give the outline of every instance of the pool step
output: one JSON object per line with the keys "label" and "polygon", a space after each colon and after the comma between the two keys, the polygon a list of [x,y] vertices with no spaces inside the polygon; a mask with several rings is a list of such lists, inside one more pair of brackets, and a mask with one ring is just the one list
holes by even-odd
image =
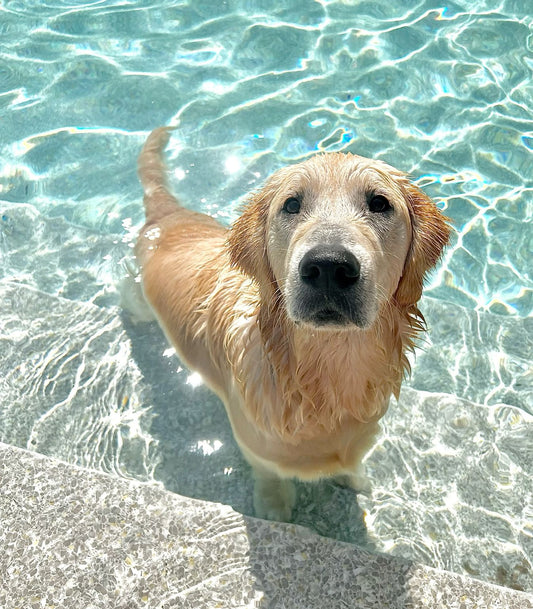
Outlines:
{"label": "pool step", "polygon": [[349,606],[355,609],[489,608],[496,609],[532,609],[532,596],[394,558],[366,553],[355,546],[320,537],[299,526],[268,522],[242,516],[226,506],[184,498],[157,487],[80,468],[10,446],[0,445],[0,476],[2,487],[0,498],[0,570],[5,576],[0,592],[0,605],[4,609],[20,607],[104,608],[113,607],[119,609],[189,607],[286,607],[308,609]]}

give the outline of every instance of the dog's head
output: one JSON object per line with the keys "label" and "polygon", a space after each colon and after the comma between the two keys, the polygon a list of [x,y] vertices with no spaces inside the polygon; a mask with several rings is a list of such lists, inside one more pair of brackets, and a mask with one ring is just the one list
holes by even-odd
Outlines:
{"label": "dog's head", "polygon": [[425,274],[437,261],[449,237],[449,229],[443,216],[427,196],[408,181],[405,175],[384,163],[349,154],[333,153],[316,156],[300,164],[284,168],[274,174],[248,204],[230,232],[229,245],[232,262],[257,281],[263,294],[274,297],[282,295],[288,317],[296,323],[324,329],[336,329],[354,327],[367,328],[372,325],[383,303],[394,301],[400,306],[411,306],[420,299]]}

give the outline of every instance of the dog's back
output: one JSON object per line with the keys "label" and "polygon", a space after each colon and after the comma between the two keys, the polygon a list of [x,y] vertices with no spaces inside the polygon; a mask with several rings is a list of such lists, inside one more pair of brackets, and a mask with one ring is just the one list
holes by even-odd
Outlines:
{"label": "dog's back", "polygon": [[186,364],[201,373],[210,386],[216,390],[221,386],[220,371],[216,363],[205,356],[206,344],[205,334],[209,320],[206,306],[208,297],[214,290],[219,278],[220,269],[228,267],[224,245],[228,231],[209,216],[189,210],[181,206],[169,190],[166,179],[166,169],[162,159],[162,152],[169,140],[169,129],[160,127],[151,133],[144,146],[138,161],[138,173],[143,186],[146,222],[139,235],[135,250],[137,261],[142,271],[142,284],[145,297],[151,305],[160,324]]}

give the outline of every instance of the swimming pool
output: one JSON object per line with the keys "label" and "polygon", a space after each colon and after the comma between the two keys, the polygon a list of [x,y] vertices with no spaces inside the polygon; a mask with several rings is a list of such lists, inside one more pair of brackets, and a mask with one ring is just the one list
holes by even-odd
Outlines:
{"label": "swimming pool", "polygon": [[0,100],[1,108],[0,221],[1,375],[0,440],[122,476],[156,481],[181,494],[227,503],[250,514],[250,473],[233,442],[222,405],[176,359],[155,325],[135,324],[120,312],[117,286],[142,219],[141,192],[135,175],[136,157],[149,129],[162,124],[178,124],[167,153],[173,187],[186,203],[229,223],[247,194],[277,168],[317,151],[348,150],[384,160],[410,173],[450,216],[457,234],[428,285],[422,307],[431,330],[398,403],[391,404],[381,440],[368,457],[367,468],[374,483],[373,496],[358,498],[332,484],[302,485],[295,521],[328,535],[520,589],[533,589],[532,430],[532,265],[533,55],[532,19],[524,0],[460,2],[410,1],[293,1],[275,10],[262,0],[226,2],[6,0],[0,7]]}

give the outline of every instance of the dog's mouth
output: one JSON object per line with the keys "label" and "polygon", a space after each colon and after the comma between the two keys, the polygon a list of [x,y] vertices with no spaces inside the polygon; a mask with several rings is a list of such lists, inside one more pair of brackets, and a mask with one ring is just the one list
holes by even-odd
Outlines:
{"label": "dog's mouth", "polygon": [[348,312],[344,313],[339,310],[328,308],[311,311],[301,312],[296,316],[291,316],[294,322],[298,325],[302,324],[316,329],[331,330],[347,330],[353,328],[357,328],[364,329],[370,325],[369,321],[365,319],[363,315],[360,315],[355,312]]}
{"label": "dog's mouth", "polygon": [[316,303],[307,307],[302,307],[295,316],[291,316],[296,323],[311,326],[312,328],[329,330],[346,329],[356,327],[361,327],[365,325],[355,311],[346,310],[342,307],[338,306],[330,302],[317,307]]}
{"label": "dog's mouth", "polygon": [[327,308],[316,311],[312,316],[311,314],[309,321],[315,325],[321,326],[322,325],[346,325],[350,323],[346,316],[338,311],[331,308]]}
{"label": "dog's mouth", "polygon": [[310,290],[308,286],[299,283],[297,288],[288,298],[288,315],[295,322],[326,330],[337,330],[355,328],[366,328],[373,323],[374,316],[369,308],[369,301],[372,297],[363,289],[352,289],[345,292],[321,293],[317,294],[315,290]]}

